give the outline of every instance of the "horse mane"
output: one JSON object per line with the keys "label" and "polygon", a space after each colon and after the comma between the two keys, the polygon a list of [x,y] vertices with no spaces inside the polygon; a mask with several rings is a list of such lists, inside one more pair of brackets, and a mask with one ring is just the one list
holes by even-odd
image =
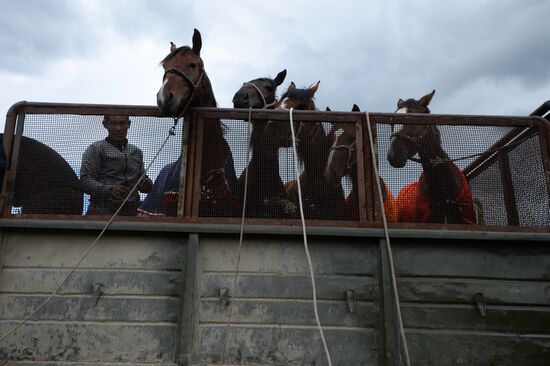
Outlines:
{"label": "horse mane", "polygon": [[188,46],[181,46],[170,52],[160,63],[160,65],[164,65],[164,63],[173,58],[181,53],[183,53],[193,50]]}
{"label": "horse mane", "polygon": [[288,90],[284,93],[282,95],[280,99],[282,100],[283,99],[287,97],[289,98],[296,99],[305,100],[314,99],[313,95],[310,90],[306,88],[307,89],[296,89],[288,91]]}
{"label": "horse mane", "polygon": [[204,75],[203,75],[200,101],[194,106],[213,107],[217,107],[217,103],[210,80],[203,66]]}

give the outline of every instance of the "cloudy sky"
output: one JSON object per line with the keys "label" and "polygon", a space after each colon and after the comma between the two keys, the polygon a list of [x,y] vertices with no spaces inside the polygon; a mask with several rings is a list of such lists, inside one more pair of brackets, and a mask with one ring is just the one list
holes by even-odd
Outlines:
{"label": "cloudy sky", "polygon": [[232,96],[244,81],[263,76],[274,76],[283,69],[289,70],[283,88],[293,81],[301,87],[321,80],[316,100],[319,108],[330,106],[335,110],[350,110],[353,102],[370,111],[392,112],[398,98],[419,97],[436,88],[431,107],[433,113],[525,115],[550,98],[550,33],[547,25],[550,18],[550,0],[419,0],[413,1],[397,0],[281,1],[143,0],[0,0],[0,109],[3,117],[10,106],[20,100],[32,101],[156,105],[155,95],[160,85],[163,72],[158,62],[168,53],[170,40],[179,46],[190,44],[194,27],[202,33],[203,43],[202,55],[220,107],[231,107]]}

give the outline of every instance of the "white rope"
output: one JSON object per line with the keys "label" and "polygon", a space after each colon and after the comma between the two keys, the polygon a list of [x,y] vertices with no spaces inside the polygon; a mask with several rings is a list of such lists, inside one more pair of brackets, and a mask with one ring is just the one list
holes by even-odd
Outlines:
{"label": "white rope", "polygon": [[[386,215],[383,205],[383,196],[380,179],[375,179],[379,201],[381,208],[382,218],[384,229],[386,247],[390,269],[390,273],[392,288],[395,300],[398,324],[400,337],[402,341],[404,352],[406,365],[411,366],[407,342],[406,340],[403,323],[398,292],[393,258],[390,241]],[[367,127],[369,136],[369,144],[371,153],[373,169],[374,171],[375,177],[379,177],[378,168],[375,155],[373,134],[370,123],[369,113],[365,111],[367,123]]]}
{"label": "white rope", "polygon": [[317,304],[316,286],[312,262],[308,246],[303,206],[301,189],[300,176],[298,169],[298,160],[297,155],[296,140],[293,123],[293,108],[290,108],[289,113],[289,120],[292,138],[292,143],[294,162],[294,167],[298,190],[298,195],[300,212],[304,244],[304,247],[308,263],[312,286],[314,311],[315,317],[320,334],[322,342],[329,366],[332,366],[331,358],[319,317],[318,313]]}
{"label": "white rope", "polygon": [[[263,103],[263,105],[262,109],[266,109],[275,105],[276,103],[277,105],[277,101],[276,97],[275,100],[271,103],[268,104],[263,94],[259,88],[254,84],[252,83],[247,82],[243,84],[246,85],[248,85],[253,87],[258,93],[262,99]],[[250,118],[249,121],[250,123]]]}
{"label": "white rope", "polygon": [[92,243],[85,251],[79,260],[68,273],[65,278],[38,307],[31,312],[26,318],[21,321],[13,328],[1,337],[0,338],[0,342],[1,342],[16,331],[27,322],[51,300],[68,281],[72,276],[76,270],[96,245],[107,230],[111,224],[141,181],[146,175],[153,163],[158,157],[170,137],[173,133],[177,120],[176,120],[168,135],[155,155],[142,174],[121,204],[117,210],[111,217],[95,240]]}
{"label": "white rope", "polygon": [[[232,318],[234,298],[234,292],[236,288],[237,279],[239,271],[241,252],[243,242],[244,228],[246,209],[247,198],[248,178],[249,169],[245,166],[245,178],[243,198],[243,203],[241,220],[240,233],[237,255],[236,266],[231,290],[230,294],[229,311],[226,327],[226,331],[220,361],[220,365],[224,364],[225,351],[228,343],[231,319]],[[252,106],[249,109],[249,116],[247,132],[249,142],[248,145],[246,161],[248,163],[250,157],[251,143],[250,144],[251,133],[250,129],[251,123],[251,118]]]}

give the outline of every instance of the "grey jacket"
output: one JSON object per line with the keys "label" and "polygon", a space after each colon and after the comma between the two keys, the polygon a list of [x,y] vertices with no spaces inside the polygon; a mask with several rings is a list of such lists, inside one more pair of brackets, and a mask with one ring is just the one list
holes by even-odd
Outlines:
{"label": "grey jacket", "polygon": [[[102,214],[106,215],[114,213],[123,201],[122,199],[115,199],[109,193],[112,186],[116,183],[121,183],[127,186],[131,189],[135,184],[144,171],[143,158],[143,153],[139,148],[131,144],[128,144],[120,149],[111,144],[105,140],[100,140],[90,145],[83,154],[80,174],[81,186],[84,192],[90,195],[90,206],[88,210],[88,214]],[[126,215],[134,215],[140,200],[137,188],[128,200],[121,214]]]}

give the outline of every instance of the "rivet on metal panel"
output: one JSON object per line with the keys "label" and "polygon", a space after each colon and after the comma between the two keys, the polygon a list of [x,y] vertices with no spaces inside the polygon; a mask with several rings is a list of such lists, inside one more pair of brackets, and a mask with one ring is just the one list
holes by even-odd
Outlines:
{"label": "rivet on metal panel", "polygon": [[348,308],[351,313],[355,312],[356,305],[356,301],[355,290],[347,290],[346,292],[346,296]]}
{"label": "rivet on metal panel", "polygon": [[97,306],[99,300],[103,293],[104,284],[97,282],[95,283],[93,283],[91,287],[91,294],[95,299],[94,307]]}
{"label": "rivet on metal panel", "polygon": [[229,293],[228,288],[222,287],[221,286],[219,293],[219,298],[220,304],[224,307],[226,307],[229,303]]}
{"label": "rivet on metal panel", "polygon": [[486,316],[486,305],[483,293],[476,293],[474,296],[474,297],[476,304],[481,316],[484,317]]}

